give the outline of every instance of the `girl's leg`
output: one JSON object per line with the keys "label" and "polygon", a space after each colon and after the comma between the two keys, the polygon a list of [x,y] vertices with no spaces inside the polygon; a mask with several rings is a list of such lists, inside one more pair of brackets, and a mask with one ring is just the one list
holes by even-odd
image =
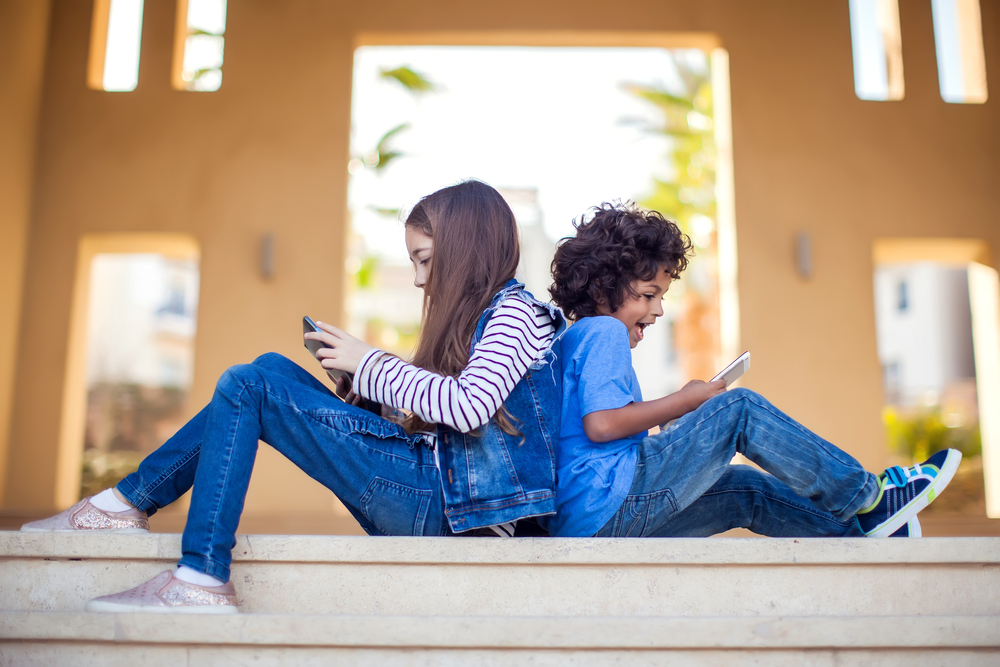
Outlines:
{"label": "girl's leg", "polygon": [[[162,446],[147,456],[141,463],[137,471],[128,475],[116,485],[117,490],[135,507],[150,515],[173,502],[189,490],[194,482],[207,417],[211,403],[190,420]],[[252,365],[283,375],[313,389],[333,395],[324,385],[304,369],[280,354],[267,353],[254,360]]]}
{"label": "girl's leg", "polygon": [[420,436],[408,436],[401,427],[339,400],[309,374],[275,355],[269,355],[265,362],[233,367],[221,377],[206,416],[188,521],[183,535],[181,564],[227,582],[236,532],[260,439],[269,443],[320,483],[334,491],[370,534],[448,534],[438,471]]}
{"label": "girl's leg", "polygon": [[688,507],[708,491],[725,473],[733,456],[739,452],[786,484],[795,495],[808,500],[816,507],[845,523],[861,509],[873,503],[878,493],[877,479],[849,455],[788,417],[755,392],[739,388],[716,396],[691,413],[679,419],[660,434],[646,438],[641,445],[635,480],[630,495],[662,495],[668,517]]}
{"label": "girl's leg", "polygon": [[706,537],[735,528],[746,528],[758,534],[774,537],[821,537],[864,536],[853,517],[843,522],[814,506],[809,500],[799,497],[785,484],[773,476],[746,465],[729,465],[719,479],[706,493],[680,512],[671,513],[664,494],[630,495],[618,512],[597,535],[612,537]]}

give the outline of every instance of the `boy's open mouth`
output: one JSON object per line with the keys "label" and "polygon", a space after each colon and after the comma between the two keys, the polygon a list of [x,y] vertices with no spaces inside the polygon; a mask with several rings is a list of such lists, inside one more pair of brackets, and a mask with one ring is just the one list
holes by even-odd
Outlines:
{"label": "boy's open mouth", "polygon": [[644,337],[644,329],[653,323],[647,323],[637,322],[636,325],[638,332],[638,340],[642,340]]}

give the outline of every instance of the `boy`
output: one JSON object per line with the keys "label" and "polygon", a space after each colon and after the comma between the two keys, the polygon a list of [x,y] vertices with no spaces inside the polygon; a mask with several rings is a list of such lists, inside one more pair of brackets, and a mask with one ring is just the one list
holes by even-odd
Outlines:
{"label": "boy", "polygon": [[[576,237],[562,240],[553,262],[552,298],[574,322],[561,339],[563,370],[562,424],[557,454],[557,514],[546,522],[551,535],[624,537],[708,536],[739,526],[767,536],[919,536],[915,515],[942,491],[956,471],[962,454],[947,449],[910,468],[892,467],[877,477],[864,470],[856,460],[783,414],[760,395],[742,388],[726,392],[725,381],[691,381],[675,394],[643,402],[629,352],[643,340],[644,330],[663,314],[661,298],[686,267],[692,245],[676,226],[657,212],[643,212],[633,205],[603,204],[590,221],[578,224]],[[759,465],[767,474],[750,466],[729,464],[737,451]],[[673,420],[660,434],[647,437],[648,428]]]}

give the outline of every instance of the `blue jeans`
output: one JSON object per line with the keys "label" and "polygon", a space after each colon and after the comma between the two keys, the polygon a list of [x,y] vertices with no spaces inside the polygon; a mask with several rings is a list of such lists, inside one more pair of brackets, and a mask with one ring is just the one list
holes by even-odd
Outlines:
{"label": "blue jeans", "polygon": [[[797,423],[754,392],[740,388],[722,393],[676,421],[659,434],[645,438],[641,444],[632,486],[621,508],[596,535],[604,537],[656,537],[707,536],[738,527],[773,537],[863,536],[853,516],[876,499],[878,480],[852,457]],[[762,472],[750,466],[729,464],[736,453],[742,454],[768,472]]]}
{"label": "blue jeans", "polygon": [[398,425],[342,401],[312,375],[280,354],[268,353],[249,364],[232,367],[221,376],[211,402],[155,452],[146,457],[137,471],[123,479],[116,488],[130,503],[149,514],[173,502],[194,485],[183,539],[181,564],[224,581],[229,580],[232,549],[260,440],[272,446],[313,478],[334,492],[367,532],[374,535],[451,535],[445,516],[439,472],[422,436],[409,435]]}

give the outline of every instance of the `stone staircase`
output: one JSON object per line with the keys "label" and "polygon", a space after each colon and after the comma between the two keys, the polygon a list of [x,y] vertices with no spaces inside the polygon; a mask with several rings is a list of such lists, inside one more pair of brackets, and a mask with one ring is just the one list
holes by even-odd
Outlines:
{"label": "stone staircase", "polygon": [[926,538],[918,540],[698,539],[641,540],[450,538],[390,538],[240,535],[232,574],[245,615],[216,617],[139,614],[87,614],[82,611],[87,599],[133,586],[174,564],[180,553],[179,534],[105,535],[0,533],[0,665],[379,665],[608,665],[627,664],[684,665],[1000,665],[1000,538]]}

